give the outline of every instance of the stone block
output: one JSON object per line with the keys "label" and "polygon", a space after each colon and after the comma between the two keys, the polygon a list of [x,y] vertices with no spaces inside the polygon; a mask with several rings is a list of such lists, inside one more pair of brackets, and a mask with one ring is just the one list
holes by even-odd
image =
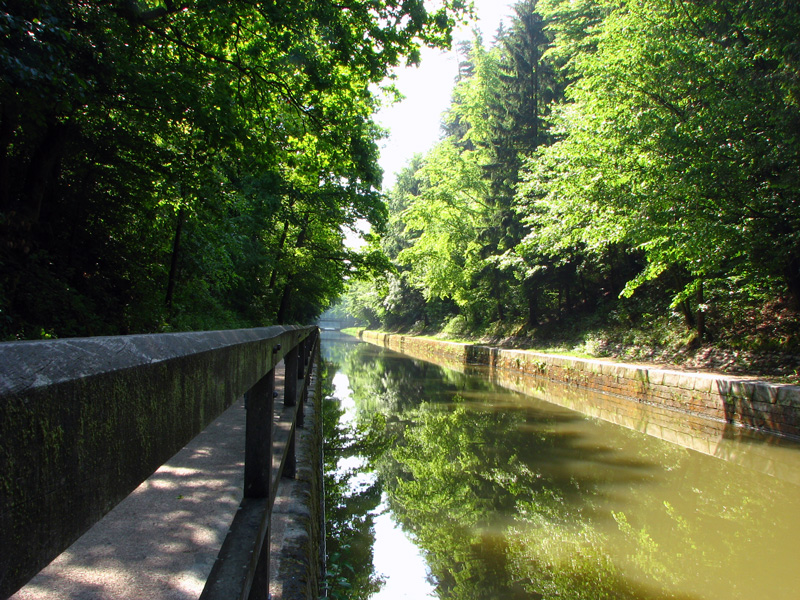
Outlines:
{"label": "stone block", "polygon": [[662,385],[672,388],[679,388],[681,382],[682,374],[677,372],[671,371],[664,371],[663,374]]}
{"label": "stone block", "polygon": [[648,369],[648,380],[651,387],[656,386],[660,386],[664,384],[664,378],[665,372],[660,369]]}
{"label": "stone block", "polygon": [[696,374],[694,378],[694,384],[693,389],[699,392],[707,394],[711,393],[716,387],[716,378],[712,377],[702,374]]}
{"label": "stone block", "polygon": [[779,386],[777,391],[776,400],[777,403],[782,406],[795,406],[800,407],[800,386]]}
{"label": "stone block", "polygon": [[764,404],[774,404],[777,402],[778,390],[776,386],[771,385],[761,382],[755,382],[753,386],[752,398],[753,402]]}
{"label": "stone block", "polygon": [[690,391],[695,389],[695,383],[696,377],[692,374],[681,374],[678,385],[681,389]]}

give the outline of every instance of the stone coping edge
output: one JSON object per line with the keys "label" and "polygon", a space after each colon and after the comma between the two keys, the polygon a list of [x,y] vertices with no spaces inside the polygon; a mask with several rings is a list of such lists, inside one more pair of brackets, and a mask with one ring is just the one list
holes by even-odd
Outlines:
{"label": "stone coping edge", "polygon": [[273,326],[247,329],[118,336],[102,336],[86,338],[72,338],[7,342],[0,343],[0,395],[22,392],[34,388],[125,369],[155,364],[233,346],[258,343],[278,338],[287,333],[308,334],[314,327],[286,326]]}
{"label": "stone coping edge", "polygon": [[631,364],[456,342],[363,330],[358,335],[364,341],[439,363],[450,361],[465,365],[481,366],[518,372],[625,397],[637,402],[651,404],[709,419],[730,423],[772,434],[800,439],[800,386],[767,382],[709,373],[695,373]]}

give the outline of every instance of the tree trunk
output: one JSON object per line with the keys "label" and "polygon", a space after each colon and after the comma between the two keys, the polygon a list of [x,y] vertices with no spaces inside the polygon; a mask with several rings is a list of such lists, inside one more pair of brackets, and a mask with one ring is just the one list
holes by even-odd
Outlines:
{"label": "tree trunk", "polygon": [[527,280],[525,284],[525,294],[527,301],[527,310],[528,314],[527,321],[527,327],[532,328],[538,325],[538,291],[536,286],[531,280]]}
{"label": "tree trunk", "polygon": [[286,324],[287,319],[289,315],[292,281],[294,277],[290,275],[282,291],[280,303],[276,318],[277,324],[282,325]]}
{"label": "tree trunk", "polygon": [[49,124],[43,137],[32,156],[19,204],[19,210],[21,219],[30,223],[37,223],[41,213],[42,203],[49,186],[53,184],[53,175],[57,172],[57,168],[68,138],[69,125],[65,123],[54,122]]}
{"label": "tree trunk", "polygon": [[793,255],[789,260],[784,272],[784,277],[793,307],[797,310],[800,310],[800,252]]}
{"label": "tree trunk", "polygon": [[690,330],[695,328],[695,319],[690,305],[688,300],[683,300],[678,304],[683,314],[686,327]]}
{"label": "tree trunk", "polygon": [[496,302],[498,318],[499,322],[505,322],[505,308],[503,302],[501,291],[501,283],[499,280],[498,273],[494,271],[492,279],[493,281],[494,297],[496,298]]}
{"label": "tree trunk", "polygon": [[[289,313],[293,279],[294,276],[291,272],[288,276],[282,292],[278,311],[276,318],[278,324],[285,324],[289,318]],[[307,212],[304,216],[302,225],[295,244],[295,248],[303,248],[305,243],[310,216]]]}
{"label": "tree trunk", "polygon": [[705,309],[704,304],[704,292],[703,283],[701,280],[697,288],[696,297],[698,308],[697,307],[696,324],[696,329],[698,342],[702,343],[706,337]]}
{"label": "tree trunk", "polygon": [[[690,303],[688,299],[685,299],[677,303],[684,317],[685,324],[688,330],[692,330],[695,329],[696,321]],[[673,273],[674,281],[677,289],[681,289],[684,284],[680,277],[675,273]]]}
{"label": "tree trunk", "polygon": [[179,259],[183,225],[185,213],[183,208],[180,208],[177,217],[169,273],[165,298],[165,305],[171,316],[174,291],[177,278]]}
{"label": "tree trunk", "polygon": [[14,121],[5,103],[0,108],[0,210],[5,211],[11,207],[10,176],[10,161],[8,155],[8,149],[12,140],[15,127]]}
{"label": "tree trunk", "polygon": [[279,263],[282,256],[284,247],[288,232],[289,224],[288,220],[284,222],[284,226],[276,253],[276,257],[271,272],[269,280],[268,289],[273,290],[275,287],[277,276]]}

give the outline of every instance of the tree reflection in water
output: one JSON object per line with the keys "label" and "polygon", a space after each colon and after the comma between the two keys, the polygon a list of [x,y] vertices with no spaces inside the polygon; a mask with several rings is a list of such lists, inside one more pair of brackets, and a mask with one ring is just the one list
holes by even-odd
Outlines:
{"label": "tree reflection in water", "polygon": [[769,555],[775,535],[786,539],[787,548],[800,532],[796,487],[631,431],[593,420],[562,408],[493,387],[491,383],[365,345],[352,345],[338,356],[357,408],[351,430],[339,433],[341,456],[362,456],[364,470],[378,475],[355,492],[342,480],[329,494],[343,493],[334,511],[338,529],[330,550],[349,544],[350,562],[355,568],[351,598],[368,598],[380,585],[371,565],[371,519],[383,493],[394,518],[423,552],[440,598],[467,599],[527,598],[608,599],[652,599],[751,598],[768,589],[772,598],[791,598],[798,583],[794,557],[777,556],[759,570],[735,569],[754,555]]}
{"label": "tree reflection in water", "polygon": [[374,523],[375,512],[381,500],[381,483],[377,477],[369,477],[367,456],[378,457],[381,450],[364,442],[372,438],[371,432],[355,427],[343,420],[345,413],[340,399],[333,395],[332,376],[338,366],[334,363],[323,361],[325,399],[323,405],[324,457],[324,481],[326,524],[326,544],[327,562],[326,585],[328,597],[336,599],[367,599],[381,587],[382,582],[373,569]]}

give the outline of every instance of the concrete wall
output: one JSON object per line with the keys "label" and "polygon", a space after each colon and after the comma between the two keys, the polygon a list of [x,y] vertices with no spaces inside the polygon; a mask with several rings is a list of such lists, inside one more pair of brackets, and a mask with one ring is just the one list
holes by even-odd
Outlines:
{"label": "concrete wall", "polygon": [[325,530],[323,476],[322,390],[318,377],[319,355],[317,358],[307,400],[304,406],[304,428],[296,430],[297,471],[294,479],[282,478],[278,488],[271,521],[271,575],[270,592],[271,600],[311,600],[321,596],[325,574]]}
{"label": "concrete wall", "polygon": [[0,344],[0,598],[6,598],[68,546],[277,364],[286,352],[309,334],[309,328],[274,327],[244,330],[6,343]]}
{"label": "concrete wall", "polygon": [[363,331],[360,336],[365,341],[438,363],[484,366],[491,372],[519,373],[530,377],[563,383],[576,388],[593,390],[608,396],[627,399],[622,405],[630,409],[631,400],[642,405],[657,407],[681,415],[678,420],[688,421],[687,417],[694,417],[706,422],[728,424],[800,439],[800,386],[771,384],[752,380],[700,373],[690,373],[618,363],[451,342],[415,337]]}

